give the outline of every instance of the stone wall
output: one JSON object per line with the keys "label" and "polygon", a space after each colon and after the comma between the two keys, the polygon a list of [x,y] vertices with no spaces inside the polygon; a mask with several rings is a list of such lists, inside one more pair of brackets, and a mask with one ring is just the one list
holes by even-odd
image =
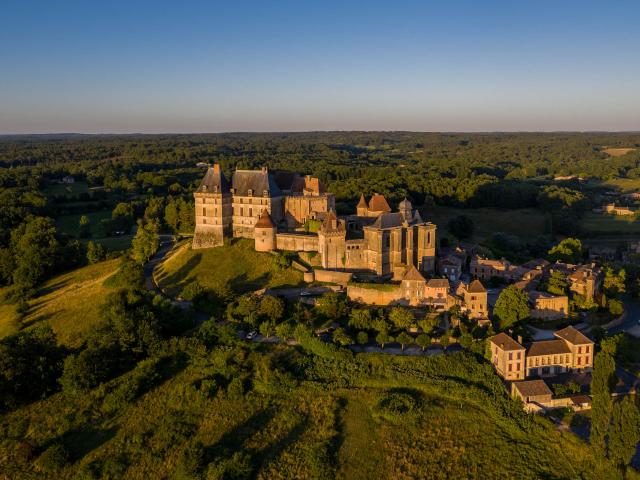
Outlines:
{"label": "stone wall", "polygon": [[318,252],[318,236],[314,234],[277,233],[276,236],[276,250],[283,250],[301,252],[305,251],[310,252]]}
{"label": "stone wall", "polygon": [[370,286],[367,287],[355,285],[349,285],[347,288],[347,295],[351,300],[373,305],[380,305],[382,306],[392,304],[408,304],[408,301],[403,298],[401,286],[389,285],[382,285]]}
{"label": "stone wall", "polygon": [[346,285],[350,281],[352,277],[352,273],[320,269],[314,269],[315,280],[321,282],[333,283],[341,285]]}

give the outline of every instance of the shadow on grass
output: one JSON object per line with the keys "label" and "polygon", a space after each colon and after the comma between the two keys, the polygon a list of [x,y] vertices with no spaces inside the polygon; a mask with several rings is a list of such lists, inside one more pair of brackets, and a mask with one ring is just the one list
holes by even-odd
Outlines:
{"label": "shadow on grass", "polygon": [[[161,284],[168,286],[168,288],[174,289],[178,292],[185,286],[187,285],[187,278],[192,271],[199,265],[202,259],[202,253],[197,253],[176,271],[166,276],[159,279]],[[216,272],[211,272],[213,276]]]}

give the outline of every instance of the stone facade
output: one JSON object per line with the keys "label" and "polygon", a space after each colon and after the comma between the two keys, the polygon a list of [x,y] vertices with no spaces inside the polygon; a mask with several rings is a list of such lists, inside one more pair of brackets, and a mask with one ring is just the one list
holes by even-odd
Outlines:
{"label": "stone facade", "polygon": [[569,300],[567,296],[560,296],[554,295],[544,292],[534,290],[528,292],[529,302],[531,307],[530,314],[531,318],[536,318],[548,320],[552,320],[566,317],[569,312]]}
{"label": "stone facade", "polygon": [[510,381],[521,380],[525,378],[550,376],[568,372],[578,372],[591,371],[593,364],[594,342],[573,327],[569,326],[554,333],[556,339],[550,340],[534,341],[525,348],[521,343],[521,340],[517,341],[505,333],[501,333],[491,338],[491,353],[492,363],[498,374],[503,378]]}
{"label": "stone facade", "polygon": [[[265,168],[258,170],[236,170],[229,184],[219,165],[215,164],[209,168],[200,186],[194,194],[196,221],[193,248],[215,247],[222,244],[225,236],[255,238],[255,248],[260,251],[285,250],[319,252],[321,266],[326,269],[371,273],[381,276],[401,276],[411,265],[424,273],[433,273],[435,266],[436,225],[422,220],[417,210],[413,211],[408,199],[400,203],[398,212],[392,212],[384,196],[375,193],[369,202],[362,197],[355,214],[339,219],[335,213],[335,197],[328,192],[317,178],[285,172],[271,172]],[[310,233],[312,222],[320,226],[316,233]]]}

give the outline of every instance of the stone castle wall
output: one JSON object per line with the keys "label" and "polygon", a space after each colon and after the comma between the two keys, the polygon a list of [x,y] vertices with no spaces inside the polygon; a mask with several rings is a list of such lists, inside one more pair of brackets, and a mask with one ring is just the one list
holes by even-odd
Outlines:
{"label": "stone castle wall", "polygon": [[380,288],[372,287],[365,287],[354,285],[349,285],[347,288],[347,295],[351,300],[361,302],[366,304],[383,306],[391,304],[409,304],[403,297],[402,289],[399,285],[396,287],[388,285],[380,285]]}
{"label": "stone castle wall", "polygon": [[308,252],[318,252],[318,236],[316,235],[288,233],[278,233],[276,236],[276,250],[283,250],[301,252],[307,251]]}
{"label": "stone castle wall", "polygon": [[314,272],[315,280],[321,282],[333,283],[341,285],[347,285],[352,278],[353,273],[327,270],[319,269],[315,269]]}

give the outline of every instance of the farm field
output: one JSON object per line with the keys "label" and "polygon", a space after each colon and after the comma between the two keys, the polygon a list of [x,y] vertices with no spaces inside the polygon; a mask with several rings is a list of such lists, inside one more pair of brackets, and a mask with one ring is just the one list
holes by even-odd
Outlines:
{"label": "farm field", "polygon": [[435,206],[422,208],[421,212],[422,218],[436,224],[438,228],[438,237],[441,238],[448,235],[447,224],[450,219],[459,215],[466,215],[473,220],[475,229],[472,241],[480,242],[496,232],[501,232],[513,234],[525,239],[548,233],[548,224],[547,217],[543,212],[533,209],[515,209],[508,210],[504,209],[488,208],[465,209],[451,207]]}
{"label": "farm field", "polygon": [[69,197],[76,196],[83,193],[87,193],[89,191],[87,183],[82,181],[78,181],[70,184],[59,183],[55,183],[50,185],[44,190],[44,194],[48,196],[65,196]]}
{"label": "farm field", "polygon": [[635,148],[604,148],[602,151],[610,156],[615,157],[619,157],[627,154],[636,150]]}
{"label": "farm field", "polygon": [[640,219],[637,215],[629,216],[609,215],[600,213],[586,212],[581,221],[581,227],[584,236],[604,234],[640,234]]}
{"label": "farm field", "polygon": [[156,281],[161,288],[171,295],[177,295],[188,284],[195,281],[221,295],[226,295],[230,292],[243,293],[267,287],[295,286],[302,283],[302,273],[292,268],[280,270],[273,265],[274,256],[268,253],[255,252],[252,239],[231,239],[230,242],[221,247],[197,250],[192,250],[188,241],[180,245],[176,249],[157,269],[155,275]]}
{"label": "farm field", "polygon": [[60,343],[69,346],[79,346],[83,340],[83,333],[99,320],[99,309],[110,289],[103,285],[104,281],[117,270],[120,260],[114,259],[81,268],[71,272],[55,277],[44,284],[35,297],[29,301],[29,309],[25,316],[22,320],[16,320],[15,305],[0,305],[0,336],[5,336],[23,329],[45,322],[49,323],[57,335]]}
{"label": "farm field", "polygon": [[[84,214],[89,218],[90,224],[91,238],[81,239],[81,241],[86,242],[90,240],[101,243],[108,251],[118,251],[125,250],[130,247],[133,234],[117,236],[105,237],[103,229],[101,224],[101,220],[111,218],[111,210],[103,210],[105,211],[92,212]],[[73,237],[77,237],[79,233],[79,221],[83,214],[71,214],[69,215],[61,215],[56,218],[56,226],[59,232],[64,233]]]}

